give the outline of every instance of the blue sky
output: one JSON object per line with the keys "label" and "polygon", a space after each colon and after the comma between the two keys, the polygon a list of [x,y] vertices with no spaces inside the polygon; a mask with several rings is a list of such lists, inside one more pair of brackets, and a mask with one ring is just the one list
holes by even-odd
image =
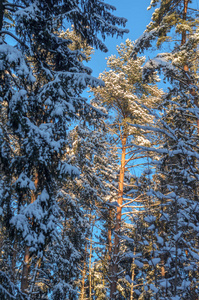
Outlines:
{"label": "blue sky", "polygon": [[117,16],[124,17],[128,20],[126,27],[129,31],[129,33],[124,35],[123,39],[119,38],[112,37],[108,37],[105,42],[105,43],[109,50],[108,53],[103,53],[99,50],[95,50],[95,52],[92,58],[90,63],[89,61],[89,67],[91,67],[93,71],[94,76],[98,77],[99,73],[103,72],[106,67],[106,62],[105,58],[117,53],[116,50],[116,46],[122,43],[128,38],[134,42],[143,32],[146,28],[146,25],[148,25],[151,19],[152,14],[152,10],[147,11],[147,7],[150,5],[150,0],[139,0],[135,1],[131,0],[105,0],[105,2],[110,4],[116,7],[116,11],[113,13]]}

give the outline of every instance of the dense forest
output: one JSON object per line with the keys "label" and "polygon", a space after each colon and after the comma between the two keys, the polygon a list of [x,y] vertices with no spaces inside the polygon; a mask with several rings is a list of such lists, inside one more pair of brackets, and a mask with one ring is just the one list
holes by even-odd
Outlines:
{"label": "dense forest", "polygon": [[[96,48],[107,53],[106,40],[108,36],[125,38],[127,19],[115,15],[115,7],[101,0],[0,0],[0,300],[126,300],[199,300],[199,43],[199,12],[196,1],[186,0],[152,0],[148,9],[152,11],[151,20],[143,34],[134,42],[129,39],[117,46],[117,54],[108,57],[106,69],[96,79],[87,65]],[[145,59],[144,54],[152,48],[155,56]],[[89,89],[92,101],[83,92]]]}

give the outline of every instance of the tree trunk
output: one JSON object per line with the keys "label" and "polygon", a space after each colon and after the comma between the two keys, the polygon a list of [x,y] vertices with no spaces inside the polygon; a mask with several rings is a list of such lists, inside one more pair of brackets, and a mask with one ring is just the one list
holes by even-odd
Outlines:
{"label": "tree trunk", "polygon": [[30,268],[30,260],[29,247],[26,246],[25,251],[24,262],[22,274],[21,285],[21,290],[23,293],[27,293],[28,287],[28,283],[29,285],[28,279]]}
{"label": "tree trunk", "polygon": [[[188,5],[189,0],[184,0],[184,5],[183,16],[183,20],[186,20],[187,15],[187,11]],[[181,45],[184,45],[186,41],[186,30],[183,30],[181,38]]]}
{"label": "tree trunk", "polygon": [[111,212],[112,214],[112,210],[113,209],[109,208],[109,212],[108,227],[108,257],[109,271],[108,269],[109,278],[111,278],[113,270],[112,269],[112,216]]}
{"label": "tree trunk", "polygon": [[[21,285],[21,291],[25,293],[28,293],[27,289],[29,284],[28,279],[30,271],[30,255],[29,248],[27,245],[25,248],[25,252],[23,268],[22,274]],[[37,188],[39,179],[38,172],[36,172],[34,184],[35,186],[35,191]],[[36,192],[32,192],[31,199],[31,203],[33,203],[36,199]]]}
{"label": "tree trunk", "polygon": [[112,210],[113,209],[109,208],[109,212],[108,227],[108,258],[109,264],[111,263],[111,259],[112,245],[112,220],[111,216],[112,218],[111,214]]}
{"label": "tree trunk", "polygon": [[125,168],[126,147],[126,144],[127,136],[123,134],[122,141],[122,147],[121,164],[119,178],[119,185],[118,200],[118,204],[116,217],[115,236],[113,250],[113,258],[112,269],[110,291],[110,298],[111,300],[116,299],[116,294],[118,277],[119,249],[119,238],[121,226],[122,207],[123,199],[124,178]]}
{"label": "tree trunk", "polygon": [[33,294],[36,281],[36,279],[39,274],[39,273],[38,271],[41,266],[41,258],[38,258],[40,259],[36,262],[35,269],[33,277],[30,288],[29,299],[30,300],[32,299],[32,294]]}
{"label": "tree trunk", "polygon": [[15,236],[14,246],[13,246],[12,261],[12,282],[16,283],[15,282],[15,271],[16,265],[17,249],[17,241]]}
{"label": "tree trunk", "polygon": [[[189,0],[184,0],[184,5],[183,16],[183,20],[186,20],[187,16],[187,12]],[[190,91],[191,94],[194,98],[194,104],[198,107],[199,107],[198,102],[197,96],[195,90],[192,88]],[[182,33],[181,41],[181,45],[184,45],[186,42],[186,31],[185,29]],[[187,72],[189,71],[189,68],[187,64],[185,64],[184,67],[184,71]],[[199,119],[197,119],[197,132],[199,136]],[[188,84],[191,84],[190,80],[189,82],[188,80]]]}
{"label": "tree trunk", "polygon": [[[178,240],[176,240],[175,245],[175,268],[174,285],[174,289],[175,295],[174,293],[175,297],[177,295],[177,291],[178,277]],[[175,235],[179,234],[178,233],[178,212],[177,203],[177,199],[175,199]]]}
{"label": "tree trunk", "polygon": [[161,275],[163,280],[165,277],[165,265],[164,267],[165,264],[164,257],[162,257],[161,262]]}
{"label": "tree trunk", "polygon": [[92,262],[92,235],[91,237],[90,243],[90,247],[89,262],[89,300],[92,300],[92,275],[91,271],[92,272],[91,268]]}
{"label": "tree trunk", "polygon": [[3,20],[4,12],[5,8],[3,4],[4,0],[0,0],[0,32],[2,30],[3,24]]}
{"label": "tree trunk", "polygon": [[[91,271],[92,263],[92,245],[93,239],[92,241],[93,231],[95,221],[95,217],[94,215],[92,222],[91,236],[90,243],[90,247],[89,262],[89,300],[92,300],[92,269]],[[90,214],[90,222],[91,224],[92,214],[91,216],[92,211],[91,209]]]}
{"label": "tree trunk", "polygon": [[109,273],[110,278],[112,274],[112,256],[111,258],[112,254],[111,256],[112,252],[112,221],[111,214],[112,210],[113,209],[109,208],[109,212],[108,227],[108,237],[107,235],[108,241],[108,255],[109,271],[108,269]]}
{"label": "tree trunk", "polygon": [[87,269],[86,266],[86,262],[87,246],[87,242],[85,245],[85,255],[84,264],[82,272],[81,288],[81,300],[84,300],[85,289],[85,285],[86,269]]}
{"label": "tree trunk", "polygon": [[[135,271],[135,265],[134,264],[135,258],[133,258],[132,263],[132,273],[131,280],[132,280],[131,284],[130,299],[131,300],[135,299],[134,298],[134,294],[133,296],[134,292],[134,285]],[[134,255],[135,257],[136,249],[136,248],[134,248]]]}

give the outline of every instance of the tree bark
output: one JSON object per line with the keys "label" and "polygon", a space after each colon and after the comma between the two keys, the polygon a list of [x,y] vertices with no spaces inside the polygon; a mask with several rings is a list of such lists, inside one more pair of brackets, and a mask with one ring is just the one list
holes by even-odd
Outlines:
{"label": "tree bark", "polygon": [[112,210],[113,209],[109,208],[109,212],[108,227],[108,259],[109,263],[111,263],[111,259],[112,245],[112,220],[111,216],[112,218],[111,214]]}
{"label": "tree bark", "polygon": [[92,236],[91,238],[90,243],[90,247],[89,262],[89,300],[92,300],[92,275],[91,271],[92,272],[91,268],[92,264]]}
{"label": "tree bark", "polygon": [[119,185],[118,200],[118,204],[116,217],[115,236],[113,250],[113,258],[111,279],[110,292],[110,299],[112,300],[116,299],[116,294],[118,277],[119,249],[119,242],[120,242],[119,238],[121,226],[122,207],[123,199],[124,179],[125,170],[126,146],[127,136],[124,134],[122,138],[122,147],[121,164],[119,178]]}
{"label": "tree bark", "polygon": [[[183,16],[183,20],[186,20],[187,16],[187,12],[189,0],[184,0],[184,5]],[[190,91],[191,94],[194,98],[194,104],[198,107],[199,107],[198,102],[197,96],[195,90],[192,88]],[[182,33],[181,40],[181,46],[185,44],[186,42],[186,31],[185,29]],[[187,64],[185,64],[184,67],[183,66],[185,72],[189,72],[189,68]],[[197,119],[197,132],[199,136],[199,119]],[[188,80],[188,84],[191,84],[190,80],[189,82]]]}
{"label": "tree bark", "polygon": [[3,20],[4,12],[5,8],[3,4],[4,0],[0,0],[0,32],[2,30],[3,24]]}
{"label": "tree bark", "polygon": [[[183,16],[183,20],[186,20],[187,15],[187,11],[188,5],[189,0],[184,0],[184,5]],[[184,45],[186,42],[186,30],[183,30],[181,38],[181,45]]]}
{"label": "tree bark", "polygon": [[[199,107],[198,100],[196,93],[194,88],[191,88],[190,92],[191,94],[194,98],[194,104],[198,107]],[[187,12],[189,0],[184,0],[184,10],[183,19],[186,20],[187,14]],[[181,46],[182,45],[186,43],[186,32],[185,30],[182,34]],[[184,67],[184,71],[187,72],[189,71],[189,68],[187,64],[185,64]],[[199,119],[197,119],[197,133],[199,136]],[[197,187],[196,186],[194,190],[194,194],[197,198]],[[188,256],[188,252],[186,248],[185,252],[186,256]],[[177,276],[176,274],[177,270],[175,268],[175,280]],[[194,297],[192,294],[193,298],[197,300],[198,298],[199,297],[194,298]],[[188,84],[191,84],[190,80],[189,82],[188,80]],[[193,291],[193,295],[194,293],[195,295],[195,291]],[[176,248],[177,249],[177,245]],[[175,251],[177,252],[177,250]],[[177,255],[177,253],[175,254]]]}
{"label": "tree bark", "polygon": [[14,246],[13,246],[12,261],[12,282],[16,283],[15,282],[15,270],[16,266],[17,250],[17,244],[16,235],[15,237]]}
{"label": "tree bark", "polygon": [[[175,267],[174,284],[174,289],[175,295],[174,293],[175,297],[177,295],[177,291],[178,277],[178,240],[176,240],[175,245]],[[175,199],[175,235],[179,234],[178,233],[178,212],[177,203],[177,199]]]}
{"label": "tree bark", "polygon": [[82,272],[81,288],[81,300],[84,300],[85,289],[85,285],[86,269],[86,260],[87,248],[87,244],[86,242],[85,249],[85,255],[84,264]]}
{"label": "tree bark", "polygon": [[32,294],[33,294],[36,281],[36,279],[39,274],[38,269],[40,268],[41,264],[41,258],[38,258],[40,259],[36,262],[35,269],[33,277],[30,288],[29,299],[30,300],[32,299]]}
{"label": "tree bark", "polygon": [[92,221],[91,222],[92,217],[91,212],[92,214],[92,209],[90,212],[90,223],[92,222],[91,236],[90,243],[90,247],[89,252],[90,250],[89,257],[89,300],[92,300],[92,269],[91,271],[92,263],[92,246],[93,240],[92,238],[93,234],[93,230],[95,221],[95,217],[94,216]]}
{"label": "tree bark", "polygon": [[[26,246],[25,247],[24,263],[23,267],[21,283],[21,291],[25,293],[28,293],[28,288],[29,284],[28,279],[30,271],[30,255],[29,248],[30,247]],[[35,179],[34,183],[35,187],[35,191],[37,189],[39,178],[38,172],[36,171]],[[36,192],[32,192],[31,199],[31,203],[33,203],[36,199]]]}
{"label": "tree bark", "polygon": [[109,208],[109,212],[108,227],[108,237],[107,235],[108,241],[108,255],[109,271],[108,269],[109,273],[110,278],[112,274],[112,256],[111,258],[112,254],[111,256],[112,252],[112,221],[111,214],[112,210],[113,209]]}
{"label": "tree bark", "polygon": [[21,285],[21,290],[23,293],[27,293],[29,282],[28,280],[30,268],[30,258],[29,247],[26,246],[25,251],[24,262],[22,274]]}
{"label": "tree bark", "polygon": [[[132,280],[131,284],[130,299],[131,300],[135,299],[134,298],[134,294],[133,296],[134,292],[134,285],[135,271],[135,265],[134,264],[135,258],[133,258],[132,263],[132,273],[131,280]],[[134,248],[134,255],[135,257],[136,249],[136,248]]]}

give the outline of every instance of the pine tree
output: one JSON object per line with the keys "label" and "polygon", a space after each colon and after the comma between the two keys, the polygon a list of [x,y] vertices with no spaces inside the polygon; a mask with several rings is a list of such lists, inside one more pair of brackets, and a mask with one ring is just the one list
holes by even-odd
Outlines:
{"label": "pine tree", "polygon": [[99,99],[110,109],[115,113],[113,124],[110,125],[110,129],[116,137],[121,156],[120,161],[120,170],[118,180],[118,193],[114,243],[112,249],[112,260],[110,270],[110,280],[111,284],[110,291],[110,299],[116,299],[120,256],[120,240],[122,221],[122,207],[126,204],[124,203],[133,200],[127,196],[124,201],[125,189],[124,185],[127,168],[132,168],[135,160],[140,158],[141,153],[136,151],[133,146],[129,147],[129,143],[147,145],[148,141],[143,134],[142,130],[132,127],[131,124],[141,125],[152,121],[146,109],[140,106],[141,103],[152,108],[159,100],[161,92],[155,85],[157,78],[152,79],[151,84],[145,84],[142,79],[142,65],[144,62],[144,58],[132,59],[131,56],[134,46],[130,40],[127,40],[125,44],[121,44],[117,49],[118,53],[118,57],[112,56],[109,58],[107,64],[111,71],[105,71],[100,77],[105,83],[105,87],[100,87],[94,90],[95,96]]}

